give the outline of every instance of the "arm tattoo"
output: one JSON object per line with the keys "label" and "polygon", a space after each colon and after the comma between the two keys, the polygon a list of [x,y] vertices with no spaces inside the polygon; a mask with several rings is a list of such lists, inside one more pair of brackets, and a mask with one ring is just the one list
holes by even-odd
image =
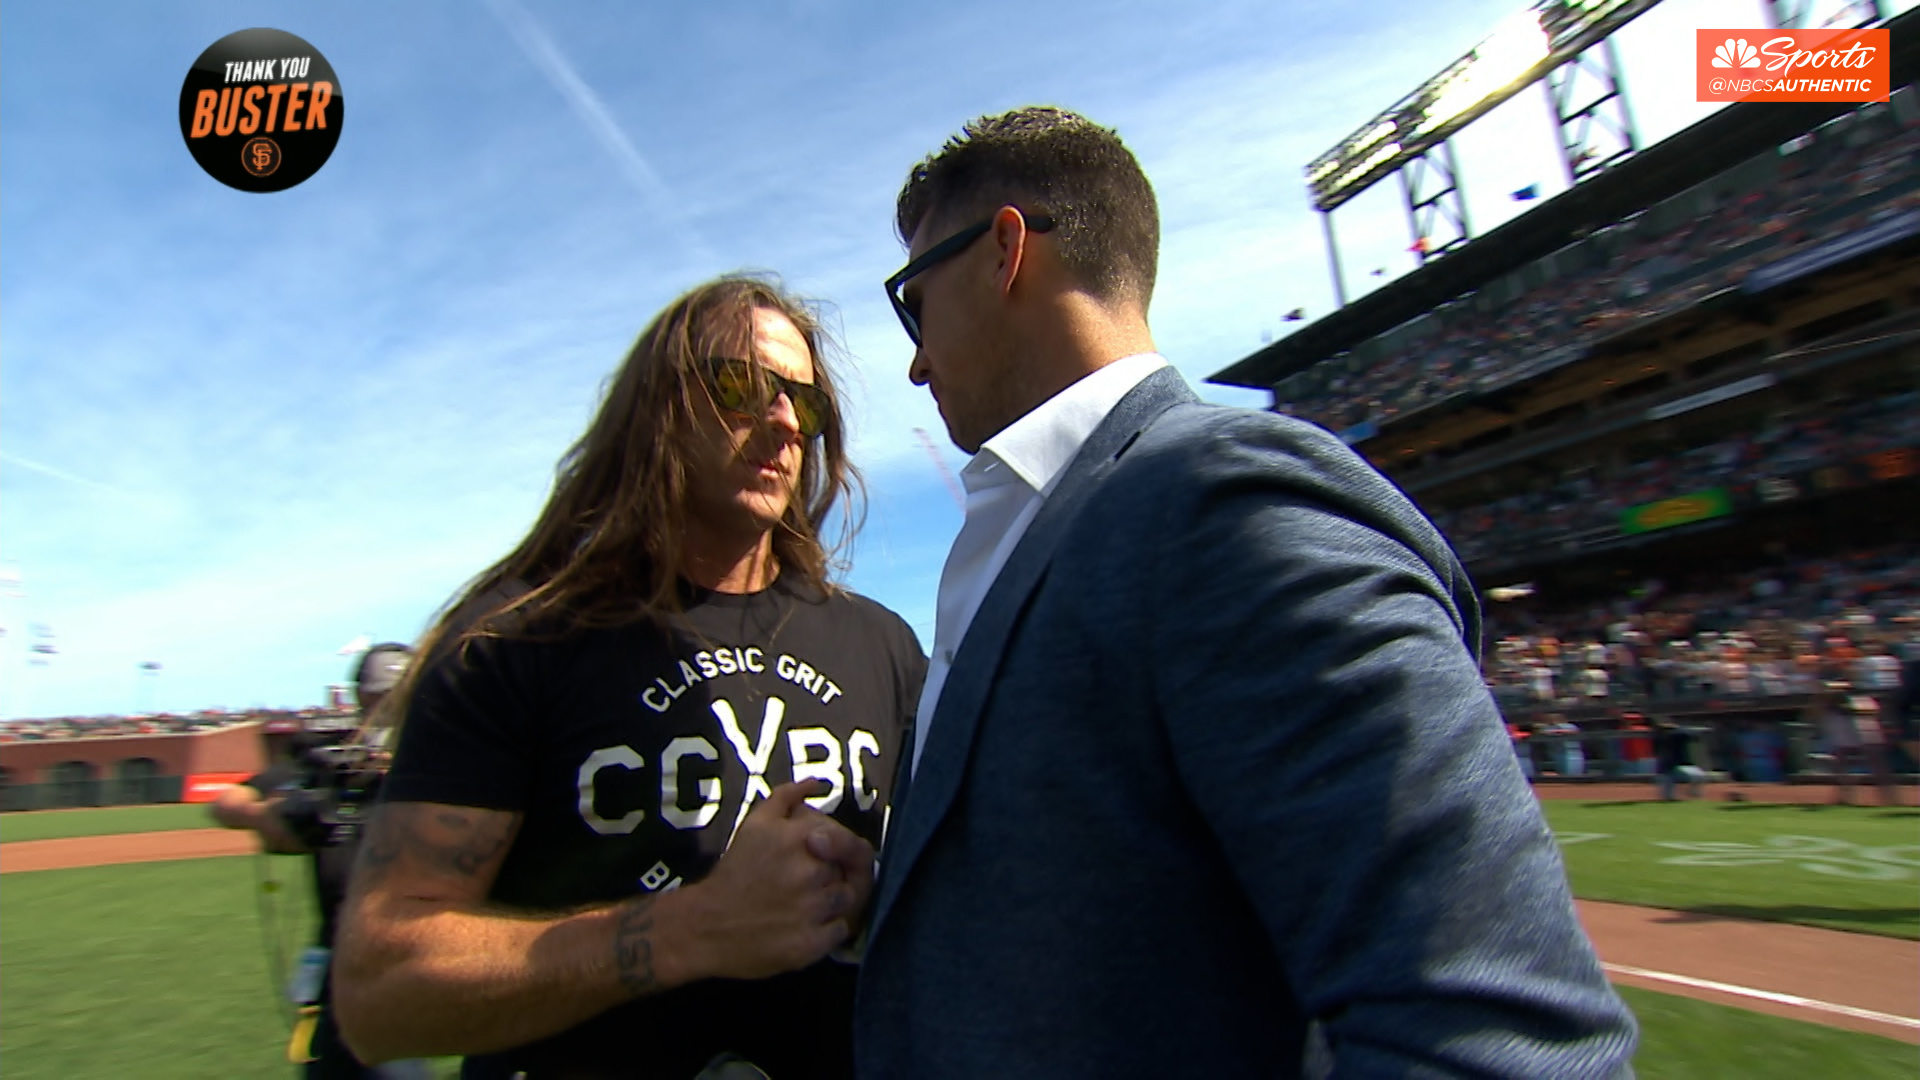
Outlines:
{"label": "arm tattoo", "polygon": [[651,913],[652,897],[641,897],[622,905],[616,925],[615,946],[616,971],[622,986],[632,995],[637,997],[654,989],[656,984],[651,937],[655,922]]}
{"label": "arm tattoo", "polygon": [[447,841],[438,843],[422,838],[416,833],[415,849],[429,864],[462,877],[473,877],[483,868],[503,854],[512,841],[512,826],[504,821],[488,821],[471,812],[442,809],[435,814],[437,824],[453,838]]}
{"label": "arm tattoo", "polygon": [[381,807],[376,809],[362,836],[362,842],[351,874],[355,882],[363,884],[382,879],[400,855],[402,848],[395,830],[387,827],[389,818],[393,816],[391,807]]}
{"label": "arm tattoo", "polygon": [[395,802],[381,807],[365,834],[355,873],[370,881],[381,877],[404,857],[423,869],[445,876],[471,879],[500,857],[511,844],[516,823],[489,813],[435,807],[429,820],[426,806]]}

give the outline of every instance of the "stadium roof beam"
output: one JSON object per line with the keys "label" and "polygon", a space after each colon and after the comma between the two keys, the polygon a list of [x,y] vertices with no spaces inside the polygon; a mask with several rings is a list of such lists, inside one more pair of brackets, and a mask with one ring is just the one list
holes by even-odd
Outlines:
{"label": "stadium roof beam", "polygon": [[[1462,246],[1470,239],[1471,231],[1459,179],[1458,165],[1451,140],[1446,140],[1409,161],[1399,173],[1413,239],[1412,248],[1420,264],[1425,265],[1429,259]],[[1430,179],[1439,185],[1438,190],[1427,190]]]}
{"label": "stadium roof beam", "polygon": [[[1613,40],[1609,38],[1546,75],[1545,84],[1557,126],[1562,157],[1570,183],[1578,183],[1639,151],[1639,138],[1623,88],[1622,70]],[[1573,104],[1583,91],[1599,95],[1577,105]]]}
{"label": "stadium roof beam", "polygon": [[[1505,19],[1485,41],[1309,165],[1306,172],[1315,207],[1321,211],[1336,301],[1346,307],[1346,290],[1331,219],[1332,211],[1392,172],[1400,172],[1414,232],[1413,250],[1423,268],[1432,257],[1464,246],[1471,237],[1450,136],[1570,60],[1575,60],[1659,0],[1533,0],[1532,6]],[[1428,199],[1421,195],[1421,165],[1443,176],[1445,188]],[[1574,178],[1605,168],[1623,155],[1609,152]],[[1444,219],[1449,236],[1435,243],[1431,229]],[[1609,87],[1618,88],[1617,67],[1609,50]],[[1562,152],[1585,163],[1594,155],[1578,148]],[[1629,117],[1624,124],[1629,155],[1634,142]],[[1581,129],[1591,126],[1591,106],[1573,116],[1586,116]],[[1556,104],[1556,117],[1568,115]]]}
{"label": "stadium roof beam", "polygon": [[[1392,329],[1580,239],[1809,131],[1854,109],[1857,102],[1744,102],[1732,104],[1481,236],[1438,263],[1429,264],[1247,356],[1208,378],[1211,383],[1270,391],[1279,381]],[[1920,77],[1920,7],[1888,20],[1892,43],[1890,85],[1898,90]]]}
{"label": "stadium roof beam", "polygon": [[1316,210],[1330,212],[1536,82],[1548,72],[1574,58],[1656,4],[1659,0],[1536,0],[1532,7],[1504,20],[1485,41],[1312,162],[1305,170]]}

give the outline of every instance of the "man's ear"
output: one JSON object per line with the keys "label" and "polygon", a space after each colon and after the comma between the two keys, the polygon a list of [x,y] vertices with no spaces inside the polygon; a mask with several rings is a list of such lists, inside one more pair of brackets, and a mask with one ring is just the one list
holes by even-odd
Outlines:
{"label": "man's ear", "polygon": [[994,284],[998,293],[1004,298],[1010,294],[1023,269],[1031,270],[1027,257],[1026,245],[1031,236],[1021,212],[1010,206],[1003,206],[995,215],[991,232],[996,255],[995,276]]}

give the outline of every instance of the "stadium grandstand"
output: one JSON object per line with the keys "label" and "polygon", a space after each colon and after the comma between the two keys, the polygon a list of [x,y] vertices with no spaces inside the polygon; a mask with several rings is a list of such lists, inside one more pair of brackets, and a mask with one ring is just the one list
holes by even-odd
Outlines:
{"label": "stadium grandstand", "polygon": [[243,725],[260,725],[272,732],[297,730],[317,721],[351,722],[352,712],[343,708],[327,709],[312,708],[300,710],[250,710],[238,712],[210,710],[178,715],[169,713],[38,718],[15,720],[0,725],[0,743],[72,740],[132,736],[190,734]]}
{"label": "stadium grandstand", "polygon": [[[1712,770],[1733,780],[1827,779],[1846,739],[1882,737],[1896,769],[1912,774],[1914,684],[1920,677],[1920,93],[1920,8],[1881,22],[1892,35],[1892,93],[1886,102],[1733,103],[1652,147],[1626,146],[1599,166],[1568,159],[1573,186],[1487,234],[1416,243],[1422,267],[1220,371],[1211,382],[1272,391],[1272,409],[1327,427],[1384,471],[1445,532],[1483,592],[1485,674],[1534,776],[1618,777],[1651,771],[1646,725],[1663,719],[1699,730]],[[1322,212],[1354,194],[1338,177],[1382,178],[1357,135],[1308,170]],[[1433,222],[1436,203],[1406,184],[1409,218]],[[1400,105],[1372,129],[1426,130]],[[1883,724],[1836,724],[1836,699]]]}
{"label": "stadium grandstand", "polygon": [[266,763],[284,756],[300,732],[351,730],[357,723],[356,714],[335,696],[330,706],[293,710],[203,710],[191,713],[39,718],[0,723],[0,811],[175,802],[207,802],[231,783],[261,770]]}

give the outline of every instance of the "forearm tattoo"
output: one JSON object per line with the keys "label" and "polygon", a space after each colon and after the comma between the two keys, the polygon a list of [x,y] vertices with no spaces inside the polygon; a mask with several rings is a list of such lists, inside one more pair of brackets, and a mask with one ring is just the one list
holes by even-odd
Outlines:
{"label": "forearm tattoo", "polygon": [[651,936],[655,925],[651,909],[653,897],[640,897],[621,905],[617,918],[615,944],[616,972],[623,987],[632,995],[639,996],[655,989],[656,983]]}

